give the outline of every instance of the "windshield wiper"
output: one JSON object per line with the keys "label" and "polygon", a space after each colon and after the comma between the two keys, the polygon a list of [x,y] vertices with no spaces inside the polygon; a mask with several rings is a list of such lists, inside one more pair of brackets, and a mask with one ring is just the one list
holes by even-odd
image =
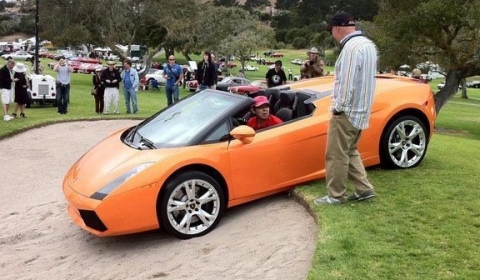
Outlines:
{"label": "windshield wiper", "polygon": [[147,138],[144,137],[137,132],[137,133],[140,137],[140,138],[139,142],[143,144],[147,147],[151,149],[157,149],[157,148],[153,142]]}

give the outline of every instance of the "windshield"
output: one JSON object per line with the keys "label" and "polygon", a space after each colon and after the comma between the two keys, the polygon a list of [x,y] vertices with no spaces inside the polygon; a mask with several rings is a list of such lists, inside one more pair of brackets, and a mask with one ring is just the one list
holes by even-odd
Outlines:
{"label": "windshield", "polygon": [[[183,146],[187,145],[219,118],[234,107],[239,104],[238,98],[234,96],[217,93],[213,91],[202,91],[166,109],[145,123],[140,124],[134,142],[140,142],[141,138],[149,140],[157,148]],[[142,147],[142,144],[137,145]]]}

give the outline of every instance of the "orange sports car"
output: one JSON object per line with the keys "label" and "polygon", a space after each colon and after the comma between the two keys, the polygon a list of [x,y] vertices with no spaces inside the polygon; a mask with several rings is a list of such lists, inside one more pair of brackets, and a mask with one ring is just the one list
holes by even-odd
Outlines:
{"label": "orange sports car", "polygon": [[[272,112],[284,120],[282,124],[256,131],[245,125],[245,119],[249,117],[252,97],[213,90],[206,90],[188,97],[162,110],[137,125],[115,133],[99,143],[85,154],[70,168],[63,181],[63,190],[68,203],[68,213],[78,226],[98,236],[120,235],[162,228],[169,233],[183,239],[205,235],[216,227],[226,209],[243,203],[288,190],[303,182],[323,178],[325,174],[325,150],[333,76],[306,80],[275,88],[265,89],[257,93],[269,97]],[[377,77],[377,85],[369,128],[364,131],[359,148],[366,167],[381,164],[387,167],[406,168],[417,166],[424,157],[433,131],[436,114],[434,101],[430,86],[408,78],[386,75]]]}

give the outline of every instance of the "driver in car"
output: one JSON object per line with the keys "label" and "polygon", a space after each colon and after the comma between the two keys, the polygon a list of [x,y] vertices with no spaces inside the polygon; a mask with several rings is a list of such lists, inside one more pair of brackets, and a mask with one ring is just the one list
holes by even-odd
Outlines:
{"label": "driver in car", "polygon": [[255,130],[266,128],[274,125],[282,123],[283,121],[274,115],[270,114],[270,104],[266,96],[256,96],[253,100],[254,102],[251,107],[251,112],[255,115],[248,120],[247,125],[251,127]]}

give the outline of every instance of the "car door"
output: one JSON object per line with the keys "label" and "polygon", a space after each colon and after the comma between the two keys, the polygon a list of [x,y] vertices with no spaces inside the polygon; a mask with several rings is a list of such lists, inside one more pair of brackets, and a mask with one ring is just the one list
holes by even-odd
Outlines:
{"label": "car door", "polygon": [[324,160],[326,137],[326,122],[315,121],[312,117],[298,121],[277,126],[257,133],[251,144],[244,144],[237,140],[233,140],[229,147],[231,166],[232,185],[235,192],[231,194],[233,199],[246,197],[270,191],[320,177],[324,170]]}

